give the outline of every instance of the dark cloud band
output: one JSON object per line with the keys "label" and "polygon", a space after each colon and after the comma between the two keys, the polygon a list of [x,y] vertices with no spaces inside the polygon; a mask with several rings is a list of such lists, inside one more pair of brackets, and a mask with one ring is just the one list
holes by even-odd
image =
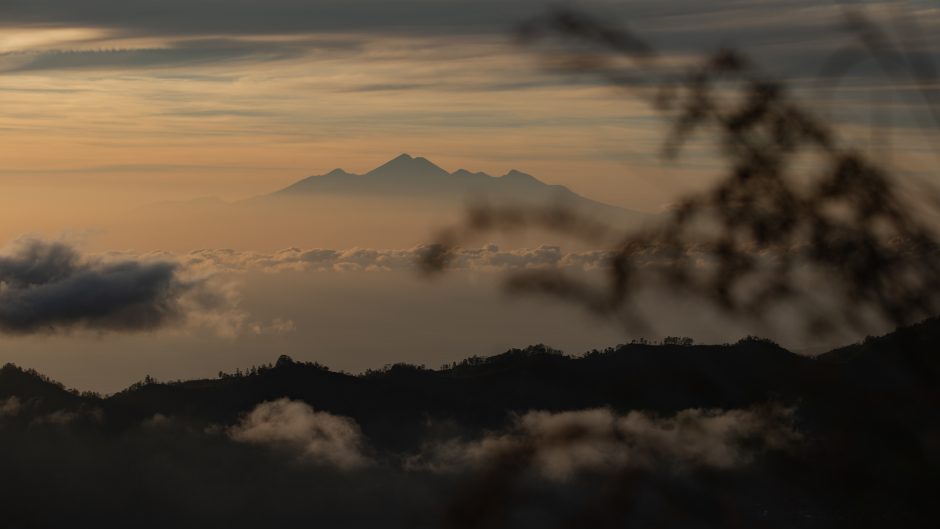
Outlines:
{"label": "dark cloud band", "polygon": [[79,4],[66,0],[38,0],[27,2],[16,2],[4,6],[4,25],[51,24],[112,28],[132,35],[153,34],[257,34],[360,31],[413,31],[447,33],[457,30],[475,31],[498,28],[551,4],[544,0],[521,0],[510,2],[491,0],[466,1],[408,0],[391,2],[383,0],[310,1],[306,0],[139,0],[132,2],[109,0],[92,0]]}
{"label": "dark cloud band", "polygon": [[12,251],[0,257],[0,333],[30,333],[85,328],[95,330],[128,331],[152,330],[184,319],[185,311],[180,301],[183,296],[198,287],[197,283],[184,282],[178,275],[178,265],[167,262],[146,262],[129,260],[106,262],[83,259],[75,249],[63,243],[26,240],[15,245]]}

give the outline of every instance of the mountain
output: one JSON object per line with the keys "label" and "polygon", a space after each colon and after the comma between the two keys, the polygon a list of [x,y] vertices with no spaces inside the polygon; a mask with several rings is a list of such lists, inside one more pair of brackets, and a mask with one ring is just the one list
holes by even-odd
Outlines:
{"label": "mountain", "polygon": [[230,423],[258,403],[285,397],[310,403],[317,409],[354,418],[375,445],[391,452],[404,452],[418,445],[425,434],[428,421],[452,421],[471,431],[501,428],[511,414],[535,409],[557,411],[609,406],[623,412],[635,409],[652,410],[666,414],[697,407],[732,409],[763,401],[775,395],[790,401],[797,399],[797,370],[812,366],[812,361],[775,346],[743,342],[737,345],[684,347],[629,345],[577,358],[540,346],[517,349],[489,358],[473,358],[438,371],[401,363],[357,376],[331,371],[322,366],[293,361],[283,356],[276,366],[261,369],[256,375],[168,384],[146,384],[114,395],[101,402],[107,416],[126,428],[159,414],[210,423]]}
{"label": "mountain", "polygon": [[[751,338],[729,345],[622,345],[572,358],[542,345],[512,350],[490,358],[475,357],[438,369],[398,364],[357,376],[282,357],[274,364],[212,379],[167,383],[146,380],[107,398],[73,395],[39,374],[9,365],[0,370],[0,495],[4,500],[4,527],[126,527],[129,519],[135,527],[456,527],[799,527],[936,526],[935,492],[940,484],[940,403],[935,358],[940,321],[935,319],[814,358],[796,355],[769,341]],[[489,450],[504,456],[479,467],[436,468],[436,457],[474,457]],[[579,462],[594,462],[592,474],[540,479],[537,468],[564,469]],[[357,449],[370,463],[358,468],[335,467],[321,459]],[[615,429],[627,437],[585,443],[596,429]],[[518,437],[536,426],[544,437]]]}
{"label": "mountain", "polygon": [[60,410],[77,408],[85,404],[87,400],[65,389],[62,384],[55,382],[32,370],[24,370],[10,364],[0,367],[0,404],[9,399],[16,399],[17,407],[28,404],[30,405],[30,411],[36,413],[53,413]]}
{"label": "mountain", "polygon": [[425,158],[403,154],[366,173],[359,175],[336,169],[326,174],[303,179],[267,197],[290,198],[331,195],[371,197],[449,200],[458,204],[477,201],[501,204],[538,204],[545,205],[560,204],[586,212],[609,215],[640,218],[645,215],[595,201],[576,194],[565,186],[545,184],[533,176],[514,169],[501,176],[494,176],[481,172],[474,172],[464,169],[448,172]]}
{"label": "mountain", "polygon": [[932,318],[917,324],[901,327],[890,334],[878,337],[870,336],[860,343],[842,347],[818,356],[817,360],[821,363],[836,365],[861,383],[868,384],[876,384],[883,389],[890,388],[897,392],[905,392],[918,387],[929,387],[940,379],[940,355],[936,353],[937,344],[940,344],[940,318]]}
{"label": "mountain", "polygon": [[[340,169],[305,178],[274,192],[235,202],[205,199],[154,204],[137,210],[106,230],[101,240],[114,248],[148,246],[180,251],[204,247],[221,247],[258,251],[276,251],[286,247],[331,248],[367,247],[372,248],[408,248],[428,243],[439,230],[463,221],[468,206],[480,203],[497,206],[562,206],[615,226],[627,229],[640,227],[654,216],[609,205],[579,195],[564,186],[547,184],[528,174],[513,169],[500,177],[462,169],[450,173],[425,158],[403,154],[364,174],[353,174]],[[536,247],[542,244],[562,245],[573,250],[598,249],[563,234],[521,230],[512,234],[490,233],[480,243],[492,242],[504,247]]]}
{"label": "mountain", "polygon": [[[892,395],[933,393],[940,374],[932,349],[940,337],[940,319],[934,319],[813,358],[795,354],[767,340],[749,338],[730,345],[674,345],[628,344],[573,357],[541,345],[512,350],[489,358],[473,357],[438,370],[404,364],[395,364],[359,375],[337,372],[315,363],[296,362],[284,355],[273,365],[251,370],[252,374],[170,383],[147,381],[95,402],[118,427],[129,427],[156,414],[220,423],[230,422],[260,402],[285,397],[306,401],[317,409],[355,418],[378,445],[401,451],[406,444],[416,442],[429,418],[453,420],[474,429],[498,428],[510,414],[533,409],[557,411],[605,406],[621,411],[652,410],[665,415],[689,408],[735,409],[770,401],[790,404],[856,398],[868,388],[888,389]],[[62,407],[87,406],[89,398],[76,396],[39,374],[8,365],[0,369],[0,399],[11,397],[49,402]],[[905,386],[882,383],[904,376]]]}

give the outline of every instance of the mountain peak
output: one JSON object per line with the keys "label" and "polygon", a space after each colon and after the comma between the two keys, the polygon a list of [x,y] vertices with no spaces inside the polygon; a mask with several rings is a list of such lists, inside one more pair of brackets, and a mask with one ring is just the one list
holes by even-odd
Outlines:
{"label": "mountain peak", "polygon": [[423,157],[413,157],[406,153],[402,154],[371,171],[366,174],[373,175],[382,175],[411,177],[418,176],[437,176],[448,175],[449,173]]}
{"label": "mountain peak", "polygon": [[511,169],[507,174],[503,175],[502,179],[503,178],[512,181],[524,182],[537,183],[543,183],[531,175],[522,172],[515,169]]}

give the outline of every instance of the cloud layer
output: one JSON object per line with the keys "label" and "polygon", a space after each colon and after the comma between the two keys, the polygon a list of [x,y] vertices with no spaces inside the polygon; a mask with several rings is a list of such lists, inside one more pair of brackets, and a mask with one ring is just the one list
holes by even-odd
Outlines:
{"label": "cloud layer", "polygon": [[[160,254],[163,258],[176,260],[184,266],[197,270],[242,271],[252,270],[270,272],[294,271],[343,272],[368,271],[415,271],[420,258],[429,248],[422,246],[408,249],[383,249],[355,248],[343,250],[317,248],[313,249],[289,248],[272,253],[249,252],[223,249],[204,249],[180,255]],[[605,266],[609,253],[604,251],[573,252],[564,253],[559,246],[544,245],[534,248],[504,250],[492,244],[477,248],[458,249],[451,264],[452,269],[470,271],[496,271],[554,267],[589,270]]]}
{"label": "cloud layer", "polygon": [[496,0],[454,0],[443,2],[432,0],[407,0],[391,3],[381,0],[308,1],[286,0],[245,0],[222,2],[211,0],[137,0],[131,9],[126,3],[112,0],[91,0],[80,7],[66,0],[38,0],[5,6],[5,23],[18,25],[50,23],[104,27],[138,35],[167,34],[221,33],[255,35],[266,35],[282,33],[372,31],[393,31],[417,33],[467,31],[492,31],[549,4],[547,0],[521,0],[509,3]]}
{"label": "cloud layer", "polygon": [[491,466],[502,458],[510,457],[525,462],[540,475],[553,480],[566,480],[582,472],[609,472],[624,468],[703,466],[718,468],[734,468],[748,463],[759,450],[784,448],[800,438],[791,425],[792,410],[771,408],[721,411],[717,410],[687,409],[671,417],[657,417],[637,410],[620,416],[605,408],[554,413],[534,410],[517,418],[510,433],[491,434],[472,442],[453,440],[430,446],[408,461],[411,467],[446,472]]}
{"label": "cloud layer", "polygon": [[[472,442],[456,438],[424,445],[418,453],[404,456],[403,465],[406,470],[450,473],[485,470],[508,458],[549,480],[565,481],[585,472],[607,473],[629,468],[676,469],[695,466],[730,469],[747,465],[759,451],[787,449],[801,438],[792,425],[793,409],[770,406],[749,409],[721,410],[687,409],[669,417],[659,417],[638,410],[621,415],[606,408],[561,412],[531,411],[516,417],[508,431],[489,433]],[[373,462],[364,452],[366,441],[356,421],[350,418],[317,411],[304,402],[284,398],[259,404],[235,425],[228,428],[228,434],[234,441],[287,449],[302,459],[343,469],[361,468]]]}

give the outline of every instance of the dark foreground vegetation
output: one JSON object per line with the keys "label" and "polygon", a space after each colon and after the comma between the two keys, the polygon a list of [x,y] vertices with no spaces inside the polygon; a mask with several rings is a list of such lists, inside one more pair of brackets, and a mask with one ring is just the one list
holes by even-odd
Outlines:
{"label": "dark foreground vegetation", "polygon": [[[659,345],[629,344],[572,358],[542,346],[466,361],[437,370],[401,364],[355,376],[282,357],[275,364],[216,379],[166,383],[149,380],[107,397],[71,392],[36,373],[9,364],[0,369],[0,524],[4,527],[308,527],[582,527],[620,527],[638,524],[662,527],[806,527],[867,526],[928,527],[936,521],[933,490],[940,484],[940,364],[934,351],[940,340],[940,319],[933,319],[812,358],[796,355],[768,341],[750,338],[732,345],[702,346],[675,339]],[[520,431],[520,417],[533,410],[560,412],[598,408],[618,418],[638,409],[653,420],[675,417],[643,451],[656,455],[642,464],[587,466],[562,478],[548,479],[535,471],[540,454],[584,450],[585,428],[569,428],[560,435],[534,435],[530,440],[491,450],[473,465],[440,468],[441,447],[469,446],[486,437],[496,446],[507,439],[496,433]],[[751,454],[730,464],[715,463],[664,449],[670,430],[709,432],[716,422],[688,423],[703,417],[722,418],[721,410],[764,410],[769,421],[784,421],[792,434],[786,443],[760,445],[758,437],[741,439],[735,450]],[[279,419],[289,432],[269,443],[244,442],[247,419],[261,403],[303,402],[341,426],[319,422],[311,439],[346,439],[329,434],[347,423],[357,434],[355,459],[305,457],[288,442],[300,423]],[[614,450],[629,454],[642,450],[635,432],[614,437]],[[710,410],[703,415],[688,415],[689,409]],[[306,454],[325,454],[312,444]]]}

